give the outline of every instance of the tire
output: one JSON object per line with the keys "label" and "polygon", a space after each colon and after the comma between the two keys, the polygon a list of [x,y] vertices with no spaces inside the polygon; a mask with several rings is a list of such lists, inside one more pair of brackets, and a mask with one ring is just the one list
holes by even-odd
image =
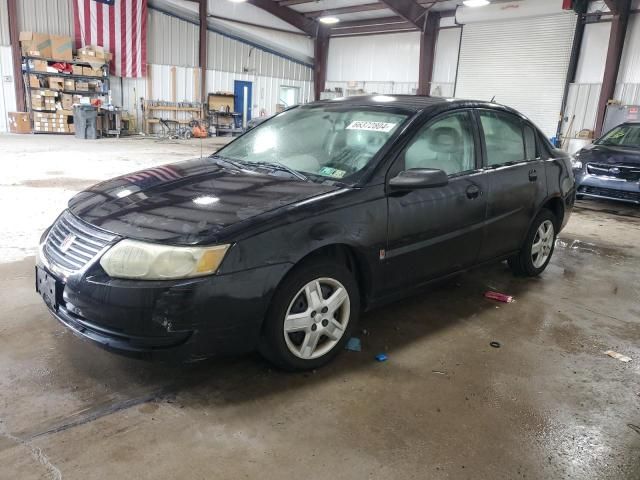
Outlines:
{"label": "tire", "polygon": [[[543,209],[535,218],[528,233],[523,247],[519,253],[508,259],[509,266],[515,275],[534,277],[540,275],[546,268],[553,254],[557,232],[558,221],[554,214],[547,209]],[[535,253],[536,249],[541,249]]]}
{"label": "tire", "polygon": [[[260,353],[269,361],[284,370],[299,371],[319,368],[329,362],[341,352],[356,327],[360,306],[358,286],[353,275],[346,266],[327,259],[316,259],[299,264],[290,272],[275,292],[264,323],[259,348]],[[331,300],[333,294],[339,294]],[[322,299],[317,293],[321,291]]]}

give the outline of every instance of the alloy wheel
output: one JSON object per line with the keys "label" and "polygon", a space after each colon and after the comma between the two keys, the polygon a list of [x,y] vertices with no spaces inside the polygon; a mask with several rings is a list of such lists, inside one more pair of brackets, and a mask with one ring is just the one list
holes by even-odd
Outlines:
{"label": "alloy wheel", "polygon": [[541,223],[536,232],[531,249],[531,255],[532,263],[535,268],[539,268],[543,266],[551,254],[555,237],[555,233],[553,224],[550,220],[546,220]]}
{"label": "alloy wheel", "polygon": [[342,283],[332,278],[318,278],[307,283],[294,297],[287,310],[284,322],[284,336],[286,344],[290,352],[297,357],[307,360],[318,358],[332,350],[342,337],[348,325],[350,317],[350,298],[347,290]]}

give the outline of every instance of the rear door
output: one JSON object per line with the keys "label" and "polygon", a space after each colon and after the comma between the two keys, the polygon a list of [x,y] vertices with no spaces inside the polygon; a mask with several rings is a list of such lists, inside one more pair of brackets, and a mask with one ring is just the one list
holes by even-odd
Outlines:
{"label": "rear door", "polygon": [[396,160],[390,172],[390,178],[402,171],[414,168],[432,168],[444,170],[448,174],[449,182],[446,186],[417,189],[410,192],[388,193],[388,239],[385,264],[385,282],[388,289],[408,288],[425,281],[467,267],[475,262],[481,247],[486,209],[487,188],[486,173],[482,169],[479,140],[470,111],[459,111],[439,116],[422,126]]}
{"label": "rear door", "polygon": [[479,259],[486,260],[514,252],[521,247],[538,205],[546,198],[546,178],[543,160],[538,153],[535,130],[530,124],[517,116],[506,112],[487,109],[478,109],[476,115],[481,134],[484,164],[489,180],[488,210],[485,237]]}

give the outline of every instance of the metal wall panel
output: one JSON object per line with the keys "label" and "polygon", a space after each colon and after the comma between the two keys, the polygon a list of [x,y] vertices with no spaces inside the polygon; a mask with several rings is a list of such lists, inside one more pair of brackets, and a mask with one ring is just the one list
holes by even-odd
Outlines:
{"label": "metal wall panel", "polygon": [[601,23],[594,23],[585,25],[585,28],[575,78],[575,83],[602,83],[611,27],[611,22],[603,22]]}
{"label": "metal wall panel", "polygon": [[212,70],[281,78],[297,81],[311,81],[313,76],[313,70],[301,64],[263,50],[253,46],[214,32],[208,31],[208,57],[207,61],[208,67]]}
{"label": "metal wall panel", "polygon": [[19,25],[20,31],[33,31],[58,35],[73,36],[73,0],[20,0],[16,2],[17,4]]}
{"label": "metal wall panel", "polygon": [[[151,92],[147,91],[147,79],[139,79],[111,77],[111,90],[113,102],[124,107],[136,121],[137,128],[141,131],[143,124],[143,113],[141,109],[141,98],[154,100],[173,101],[172,68],[176,70],[175,102],[192,102],[198,100],[197,83],[199,79],[199,69],[188,67],[174,67],[167,65],[149,65],[149,71],[151,78]],[[207,70],[207,91],[211,92],[220,91],[234,91],[234,80],[243,80],[252,82],[253,86],[252,96],[253,100],[252,113],[254,117],[262,114],[269,115],[275,113],[275,107],[279,100],[279,90],[281,86],[299,87],[301,104],[313,101],[313,82],[306,80],[295,80],[256,75],[249,73],[239,73],[214,70]],[[191,114],[179,112],[176,119],[189,119]]]}
{"label": "metal wall panel", "polygon": [[[0,132],[5,132],[8,128],[7,124],[8,120],[7,113],[16,110],[15,91],[15,87],[13,81],[13,67],[11,47],[9,46],[0,46]],[[12,82],[5,82],[4,80],[5,76],[11,78]]]}
{"label": "metal wall panel", "polygon": [[195,25],[149,8],[148,29],[148,63],[155,64],[185,66],[198,66],[199,41],[199,28]]}
{"label": "metal wall panel", "polygon": [[563,13],[555,15],[466,24],[463,29],[456,92],[457,97],[490,101],[494,95],[497,102],[513,107],[529,117],[549,137],[555,136],[560,112],[576,23],[576,15],[572,13]]}
{"label": "metal wall panel", "polygon": [[5,46],[10,45],[10,40],[8,18],[8,11],[7,0],[0,0],[0,46]]}
{"label": "metal wall panel", "polygon": [[432,77],[432,81],[430,87],[430,94],[436,96],[453,96],[458,66],[458,57],[462,28],[448,28],[439,30],[436,43],[435,54]]}
{"label": "metal wall panel", "polygon": [[618,82],[625,83],[640,83],[640,14],[635,14],[630,16],[627,33],[624,46],[618,78]]}
{"label": "metal wall panel", "polygon": [[334,82],[357,81],[408,82],[418,82],[419,51],[420,37],[419,31],[393,34],[335,38],[330,38],[327,71],[327,80]]}
{"label": "metal wall panel", "polygon": [[339,87],[342,91],[344,96],[357,95],[362,95],[362,93],[355,93],[362,90],[367,94],[382,94],[386,95],[397,94],[407,94],[412,95],[416,94],[417,88],[417,82],[395,82],[373,81],[327,81],[325,85],[326,90],[333,90]]}

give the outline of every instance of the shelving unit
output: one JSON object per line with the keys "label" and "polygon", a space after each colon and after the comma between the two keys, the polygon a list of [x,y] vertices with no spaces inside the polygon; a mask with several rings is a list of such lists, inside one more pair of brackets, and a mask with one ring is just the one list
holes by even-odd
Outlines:
{"label": "shelving unit", "polygon": [[[50,134],[73,134],[73,131],[66,132],[35,130],[35,117],[34,113],[47,113],[51,114],[59,112],[58,110],[50,109],[34,109],[32,100],[34,91],[47,91],[55,93],[55,98],[59,98],[60,94],[76,95],[87,97],[104,96],[108,95],[110,86],[108,64],[105,63],[96,68],[102,70],[102,75],[98,76],[94,75],[81,75],[76,73],[50,72],[36,70],[32,68],[33,61],[45,61],[48,65],[56,63],[66,63],[74,66],[89,67],[94,67],[96,63],[82,60],[64,60],[32,56],[24,56],[23,59],[24,68],[23,73],[25,86],[27,105],[27,110],[30,115],[32,131],[35,134],[45,133]],[[32,75],[39,79],[55,77],[65,80],[70,80],[88,82],[100,82],[100,90],[81,90],[55,89],[47,87],[37,87],[31,86],[30,80]]]}
{"label": "shelving unit", "polygon": [[[168,105],[164,104],[160,105],[154,104],[150,101],[145,101],[144,108],[145,113],[143,121],[144,121],[144,130],[147,135],[151,134],[152,126],[159,124],[161,119],[153,116],[148,116],[146,112],[153,113],[154,111],[163,112],[171,112],[173,118],[165,118],[164,120],[174,121],[181,125],[189,125],[192,120],[202,120],[202,108],[193,106],[189,107],[188,106]],[[178,112],[187,112],[192,114],[192,117],[188,119],[178,119],[177,116]]]}

